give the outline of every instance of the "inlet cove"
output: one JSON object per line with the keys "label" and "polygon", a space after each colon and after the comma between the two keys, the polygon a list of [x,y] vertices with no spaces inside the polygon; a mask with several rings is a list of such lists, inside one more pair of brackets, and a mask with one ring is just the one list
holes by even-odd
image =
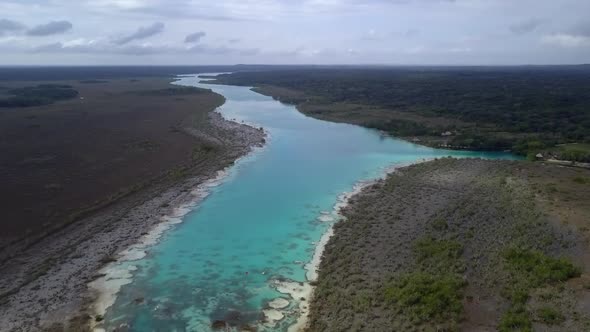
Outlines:
{"label": "inlet cove", "polygon": [[106,266],[103,277],[93,285],[102,292],[96,305],[102,315],[96,329],[112,330],[120,327],[130,331],[209,331],[217,328],[234,330],[281,331],[296,330],[304,322],[311,290],[309,280],[315,278],[318,260],[333,223],[339,220],[338,209],[355,189],[382,176],[396,167],[444,156],[498,159],[515,159],[511,154],[443,150],[430,148],[385,136],[377,131],[347,124],[326,122],[305,116],[295,108],[254,92],[247,87],[210,84],[195,75],[185,75],[174,84],[207,88],[224,96],[227,102],[218,110],[225,118],[263,128],[267,134],[266,145],[253,151],[234,165],[194,191],[195,202],[177,208],[175,214],[164,218],[162,223],[144,237],[145,241],[123,252],[118,260]]}

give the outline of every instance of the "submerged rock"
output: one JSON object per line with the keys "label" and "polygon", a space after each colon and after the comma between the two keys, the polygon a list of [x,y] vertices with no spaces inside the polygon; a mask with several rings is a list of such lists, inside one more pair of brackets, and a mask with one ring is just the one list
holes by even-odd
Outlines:
{"label": "submerged rock", "polygon": [[227,322],[220,320],[215,320],[212,324],[211,326],[213,330],[219,330],[226,329],[228,326]]}
{"label": "submerged rock", "polygon": [[257,328],[249,325],[243,325],[240,329],[240,331],[245,332],[256,332],[257,330]]}

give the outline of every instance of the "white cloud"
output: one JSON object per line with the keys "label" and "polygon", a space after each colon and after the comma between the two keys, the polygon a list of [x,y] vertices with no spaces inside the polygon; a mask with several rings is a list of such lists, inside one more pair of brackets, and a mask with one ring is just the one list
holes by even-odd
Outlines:
{"label": "white cloud", "polygon": [[142,0],[89,0],[88,5],[92,7],[114,7],[122,9],[129,9],[140,8],[145,6],[150,2]]}
{"label": "white cloud", "polygon": [[586,46],[590,46],[590,37],[586,36],[569,34],[563,33],[548,35],[542,37],[542,42],[546,44],[555,45],[562,47],[570,48],[574,48]]}

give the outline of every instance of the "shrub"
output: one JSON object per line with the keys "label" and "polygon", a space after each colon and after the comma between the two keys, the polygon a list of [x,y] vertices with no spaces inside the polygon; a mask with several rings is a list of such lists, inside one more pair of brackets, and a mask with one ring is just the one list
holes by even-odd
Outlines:
{"label": "shrub", "polygon": [[442,219],[437,219],[432,223],[432,227],[436,230],[439,231],[443,231],[447,229],[448,229],[448,225],[446,221]]}
{"label": "shrub", "polygon": [[558,155],[559,159],[565,160],[582,162],[586,162],[590,161],[590,152],[586,151],[587,150],[579,149],[572,148],[570,149],[562,152]]}
{"label": "shrub", "polygon": [[502,316],[498,330],[501,332],[517,331],[526,332],[532,332],[532,324],[529,313],[523,308],[515,308],[517,309],[512,309],[507,312]]}
{"label": "shrub", "polygon": [[437,240],[431,237],[428,237],[421,240],[417,241],[414,247],[414,251],[417,257],[418,262],[430,267],[433,267],[440,272],[454,272],[453,270],[456,266],[462,253],[463,249],[462,245],[458,241],[444,240]]}
{"label": "shrub", "polygon": [[384,293],[387,302],[396,304],[401,311],[411,316],[415,321],[422,322],[428,320],[435,320],[439,321],[449,319],[457,319],[461,313],[463,308],[462,301],[462,290],[464,283],[461,279],[454,275],[449,274],[443,275],[434,275],[421,272],[417,272],[405,276],[394,282],[386,287]]}
{"label": "shrub", "polygon": [[565,320],[564,316],[558,311],[556,309],[549,307],[542,307],[537,311],[537,315],[541,321],[549,325],[558,325],[564,322]]}
{"label": "shrub", "polygon": [[538,251],[513,248],[508,250],[504,253],[504,257],[511,272],[517,275],[517,278],[522,278],[533,287],[539,286],[545,283],[565,281],[569,279],[580,275],[580,269],[567,260],[562,258],[552,258]]}

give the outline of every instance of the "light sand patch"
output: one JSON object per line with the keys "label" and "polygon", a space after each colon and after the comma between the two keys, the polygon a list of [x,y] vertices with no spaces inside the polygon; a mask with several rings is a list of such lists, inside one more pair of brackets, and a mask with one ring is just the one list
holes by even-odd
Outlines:
{"label": "light sand patch", "polygon": [[284,314],[278,310],[274,309],[264,309],[263,312],[267,321],[272,325],[276,324],[276,323],[284,318]]}
{"label": "light sand patch", "polygon": [[273,287],[280,293],[287,294],[299,304],[297,310],[298,318],[297,322],[289,327],[288,331],[299,331],[306,326],[309,312],[309,300],[311,296],[313,288],[309,283],[303,283],[291,281],[282,281],[274,280],[271,285]]}
{"label": "light sand patch", "polygon": [[104,315],[107,308],[114,304],[116,297],[116,295],[122,286],[131,282],[132,272],[136,270],[136,266],[121,267],[123,266],[118,266],[113,268],[108,271],[109,272],[101,270],[98,272],[107,274],[106,276],[95,280],[89,284],[89,288],[100,291],[97,299],[95,303],[95,311],[100,315]]}
{"label": "light sand patch", "polygon": [[322,236],[320,240],[317,244],[315,248],[314,254],[311,261],[305,265],[306,273],[306,277],[308,281],[313,281],[317,280],[319,266],[323,252],[327,243],[333,234],[334,233],[332,224],[328,229]]}
{"label": "light sand patch", "polygon": [[283,298],[277,298],[269,302],[269,307],[273,308],[274,309],[282,309],[288,307],[290,302],[287,300]]}
{"label": "light sand patch", "polygon": [[335,220],[334,216],[333,216],[330,214],[321,214],[317,219],[318,221],[323,222],[331,222]]}

